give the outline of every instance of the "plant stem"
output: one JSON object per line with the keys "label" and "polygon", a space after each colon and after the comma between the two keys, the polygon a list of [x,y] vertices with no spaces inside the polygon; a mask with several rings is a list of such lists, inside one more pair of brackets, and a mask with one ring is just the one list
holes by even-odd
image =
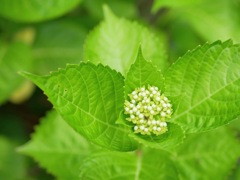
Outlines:
{"label": "plant stem", "polygon": [[135,177],[135,180],[139,180],[139,175],[141,170],[142,162],[142,156],[143,154],[141,149],[139,149],[136,151],[137,159],[137,165]]}

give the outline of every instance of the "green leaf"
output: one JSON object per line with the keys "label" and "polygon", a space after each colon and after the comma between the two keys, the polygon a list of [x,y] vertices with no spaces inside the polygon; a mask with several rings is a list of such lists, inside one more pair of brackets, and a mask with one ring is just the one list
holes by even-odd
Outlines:
{"label": "green leaf", "polygon": [[33,46],[33,56],[36,63],[37,70],[36,68],[35,72],[39,74],[46,74],[58,68],[63,67],[68,63],[79,63],[83,58],[83,44],[85,37],[86,33],[84,29],[80,27],[78,23],[72,22],[69,20],[63,20],[61,21],[56,21],[48,23],[43,24],[37,28],[36,38],[35,42]]}
{"label": "green leaf", "polygon": [[21,85],[24,79],[16,73],[19,71],[22,70],[30,70],[30,69],[32,65],[31,52],[29,47],[22,43],[18,43],[18,42],[12,44],[8,46],[0,42],[0,93],[0,104],[1,104],[6,101],[13,92],[15,90]]}
{"label": "green leaf", "polygon": [[237,118],[240,114],[239,105],[240,107],[240,93],[239,95],[240,87],[240,76],[239,72],[240,66],[239,60],[240,56],[240,45],[232,45],[232,41],[227,41],[223,43],[218,41],[210,45],[207,44],[192,51],[187,53],[181,58],[170,68],[166,74],[166,95],[170,95],[174,96],[181,95],[182,97],[170,121],[180,124],[183,128],[185,130],[190,133],[209,130],[225,124]]}
{"label": "green leaf", "polygon": [[[230,1],[222,0],[214,0],[210,1],[202,0],[197,0],[193,1],[189,0],[155,0],[155,4],[154,8],[155,12],[160,7],[166,6],[171,8],[169,12],[177,21],[188,23],[192,27],[193,27],[198,34],[203,38],[208,41],[214,41],[217,39],[221,40],[225,40],[230,38],[234,40],[234,42],[240,42],[240,38],[239,33],[240,29],[239,22],[240,15],[239,14],[239,4],[234,0],[228,0]],[[209,29],[206,32],[206,27]]]}
{"label": "green leaf", "polygon": [[0,136],[0,151],[1,149],[0,158],[0,179],[6,179],[10,180],[19,179],[26,179],[27,168],[26,159],[21,155],[17,154],[15,150],[17,146],[18,145],[14,142],[4,137]]}
{"label": "green leaf", "polygon": [[141,48],[139,48],[138,54],[136,60],[132,66],[131,66],[129,71],[126,76],[125,83],[125,98],[127,98],[129,94],[137,88],[139,88],[143,86],[147,86],[149,85],[158,87],[161,91],[164,91],[164,78],[160,71],[150,62],[148,62],[144,59]]}
{"label": "green leaf", "polygon": [[240,144],[236,140],[231,131],[225,128],[220,128],[210,132],[190,135],[182,145],[177,150],[177,155],[175,160],[177,168],[181,175],[182,179],[226,179],[230,175],[238,160],[240,156]]}
{"label": "green leaf", "polygon": [[112,68],[120,72],[125,75],[128,71],[130,66],[135,60],[137,56],[138,50],[140,43],[141,43],[143,53],[147,59],[152,61],[157,67],[163,71],[168,67],[168,63],[166,59],[165,51],[163,47],[163,44],[160,39],[146,28],[142,26],[135,22],[131,22],[127,20],[121,18],[117,18],[107,7],[104,7],[105,20],[89,34],[85,44],[85,49],[84,53],[85,60],[89,60],[95,63],[102,62],[100,63],[108,65]]}
{"label": "green leaf", "polygon": [[149,179],[147,180],[166,179],[178,179],[178,175],[175,166],[169,157],[167,153],[163,151],[158,151],[150,150],[145,152],[139,151],[135,153],[106,152],[100,153],[96,153],[91,156],[84,162],[80,168],[80,179],[89,180],[96,180],[94,179],[103,180],[134,180],[132,179],[139,180],[144,180]]}
{"label": "green leaf", "polygon": [[27,0],[29,1],[21,0],[14,0],[10,1],[6,0],[1,0],[0,13],[0,15],[15,21],[26,22],[35,22],[55,18],[62,15],[71,10],[78,5],[81,1],[82,0],[51,0],[46,3],[42,3],[41,1],[35,0]]}
{"label": "green leaf", "polygon": [[69,126],[60,116],[56,111],[52,111],[47,114],[47,116],[41,120],[41,124],[36,128],[36,132],[32,136],[31,140],[23,146],[19,148],[19,151],[32,157],[43,167],[47,169],[47,171],[54,175],[59,179],[78,179],[78,175],[79,167],[84,158],[88,156],[95,148],[91,145],[82,137]]}
{"label": "green leaf", "polygon": [[90,63],[82,63],[79,65],[69,65],[66,69],[62,69],[48,76],[40,76],[24,73],[23,75],[34,82],[41,88],[42,88],[47,95],[54,106],[66,121],[78,132],[86,138],[94,143],[109,149],[124,151],[130,151],[137,148],[137,143],[128,137],[129,130],[121,125],[116,125],[115,122],[118,118],[120,111],[123,110],[123,101],[124,103],[123,94],[123,78],[120,73],[112,70],[108,67],[105,67],[100,64],[96,66]]}
{"label": "green leaf", "polygon": [[168,122],[168,131],[163,134],[157,136],[155,135],[145,135],[137,134],[132,131],[132,132],[129,136],[131,137],[140,143],[141,143],[152,148],[161,149],[165,150],[170,151],[170,152],[180,144],[184,141],[183,140],[185,137],[184,133],[181,127],[176,124]]}

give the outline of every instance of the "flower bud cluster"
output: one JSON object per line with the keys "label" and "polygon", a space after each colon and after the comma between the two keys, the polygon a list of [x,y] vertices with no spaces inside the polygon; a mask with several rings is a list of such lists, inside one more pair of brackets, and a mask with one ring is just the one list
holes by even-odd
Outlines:
{"label": "flower bud cluster", "polygon": [[169,99],[160,92],[157,87],[148,85],[147,89],[145,86],[135,89],[132,93],[128,95],[130,99],[130,101],[125,100],[125,109],[124,113],[128,115],[129,115],[129,117],[125,119],[135,124],[134,129],[134,133],[139,133],[145,135],[149,135],[153,134],[158,135],[165,133],[168,130],[166,120],[170,118],[173,111]]}

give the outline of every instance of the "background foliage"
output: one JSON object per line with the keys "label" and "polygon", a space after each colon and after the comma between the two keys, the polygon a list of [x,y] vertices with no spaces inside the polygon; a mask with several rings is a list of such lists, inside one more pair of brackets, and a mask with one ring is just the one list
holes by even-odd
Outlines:
{"label": "background foliage", "polygon": [[[44,3],[38,0],[18,1],[0,0],[0,179],[54,179],[54,175],[59,179],[94,179],[97,175],[103,180],[114,176],[115,179],[179,179],[240,179],[239,159],[240,155],[239,144],[240,122],[237,117],[239,109],[238,96],[231,96],[230,89],[235,90],[240,86],[236,83],[219,82],[212,76],[211,81],[205,82],[208,73],[212,71],[209,67],[210,61],[204,61],[204,53],[222,52],[220,58],[229,57],[233,58],[234,62],[228,60],[227,65],[232,68],[224,74],[232,77],[239,72],[238,57],[233,54],[240,49],[227,41],[223,45],[217,42],[214,47],[206,45],[196,51],[194,55],[190,52],[184,55],[189,49],[194,49],[200,44],[222,40],[232,39],[234,43],[240,43],[240,2],[236,0],[215,0],[211,1],[201,0],[194,1],[186,0],[157,0],[153,1],[135,0],[57,0]],[[227,125],[205,133],[187,135],[185,142],[179,146],[172,154],[161,150],[143,148],[143,159],[139,159],[135,152],[125,153],[104,151],[99,147],[90,143],[84,138],[78,134],[55,112],[43,92],[18,74],[19,71],[26,71],[41,75],[46,75],[50,72],[64,67],[68,64],[77,64],[82,61],[90,60],[94,63],[100,62],[113,68],[120,72],[125,76],[138,53],[139,43],[141,43],[142,51],[145,59],[152,61],[154,65],[164,73],[170,65],[182,56],[183,65],[173,67],[180,70],[194,58],[206,62],[201,70],[191,68],[185,81],[166,88],[170,95],[180,91],[190,94],[198,90],[188,86],[186,82],[195,82],[193,76],[200,77],[198,82],[215,83],[213,91],[231,85],[224,89],[225,96],[214,95],[220,102],[212,102],[212,99],[206,99],[201,106],[193,110],[195,114],[202,113],[207,104],[218,107],[223,114],[234,111],[232,117],[238,119]],[[192,107],[185,101],[179,100],[180,105],[174,118],[182,125],[187,123],[189,117],[178,117],[184,109]],[[219,118],[222,124],[228,122],[217,110],[205,130],[209,128]],[[136,149],[136,142],[125,139],[123,148],[130,149]],[[114,71],[109,68],[108,73],[112,74],[118,84],[122,84],[122,77]],[[99,138],[95,141],[102,146],[109,146],[110,140]],[[170,71],[167,77],[166,82],[172,82],[170,79],[184,74],[175,74]],[[203,97],[187,96],[194,103]],[[101,65],[92,76],[97,76],[103,71]],[[99,135],[96,131],[89,139],[94,139]],[[224,68],[226,64],[219,63],[218,68]],[[196,131],[186,126],[185,130],[192,132]],[[34,157],[34,161],[26,156],[21,154],[26,154]],[[113,128],[120,129],[120,125],[114,124]],[[113,136],[111,129],[106,135]],[[89,69],[78,69],[78,71],[89,71]],[[114,142],[111,147],[118,148]],[[136,68],[135,73],[139,73],[140,69]],[[77,131],[83,132],[80,126]],[[119,97],[119,102],[124,100]],[[229,106],[229,101],[234,102]],[[28,142],[31,136],[32,140]]]}

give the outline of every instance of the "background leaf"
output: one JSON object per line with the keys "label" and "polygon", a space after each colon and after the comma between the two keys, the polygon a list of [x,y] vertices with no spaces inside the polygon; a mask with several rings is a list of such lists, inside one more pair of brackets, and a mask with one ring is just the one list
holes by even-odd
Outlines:
{"label": "background leaf", "polygon": [[173,115],[170,121],[179,123],[183,128],[189,132],[196,132],[205,131],[225,124],[237,118],[240,113],[239,107],[240,103],[239,84],[240,86],[240,76],[239,72],[240,66],[239,60],[240,56],[240,45],[232,45],[232,41],[227,41],[223,43],[217,41],[211,45],[207,44],[202,47],[200,47],[193,51],[186,54],[173,65],[166,74],[166,95],[171,95],[173,96],[182,95],[183,97]]}
{"label": "background leaf", "polygon": [[190,135],[186,140],[177,150],[177,155],[175,160],[177,168],[179,171],[182,179],[225,179],[229,176],[236,165],[239,157],[240,157],[240,144],[236,140],[232,133],[229,129],[224,128],[220,128],[210,132],[198,134],[194,134]]}
{"label": "background leaf", "polygon": [[66,121],[79,133],[89,140],[99,145],[109,149],[123,151],[130,151],[137,148],[137,143],[128,137],[129,130],[121,125],[117,125],[115,124],[120,112],[123,108],[124,99],[123,98],[123,77],[119,73],[101,65],[96,66],[90,63],[82,63],[79,65],[70,65],[66,68],[54,73],[49,76],[37,76],[25,73],[25,75],[43,89],[54,106]]}
{"label": "background leaf", "polygon": [[36,31],[36,38],[35,42],[33,46],[33,57],[35,61],[37,67],[35,71],[39,74],[46,74],[50,71],[56,70],[57,68],[64,67],[68,63],[79,63],[83,58],[83,45],[84,39],[86,35],[86,30],[80,26],[80,23],[65,19],[67,20],[55,21],[54,22],[41,24]]}
{"label": "background leaf", "polygon": [[88,156],[88,155],[97,148],[91,145],[82,137],[69,126],[60,116],[56,111],[52,111],[47,114],[47,116],[41,120],[41,124],[36,128],[36,132],[32,136],[31,140],[23,146],[19,148],[19,151],[32,157],[43,167],[47,169],[50,173],[54,174],[58,179],[78,179],[78,175],[79,167],[84,158]]}
{"label": "background leaf", "polygon": [[16,143],[2,136],[0,136],[0,147],[1,151],[0,156],[0,179],[10,179],[8,180],[17,179],[26,179],[27,177],[26,172],[27,174],[27,164],[26,159],[22,156],[16,153],[16,149],[17,145]]}
{"label": "background leaf", "polygon": [[[102,19],[103,17],[103,13],[101,10],[103,6],[103,5],[107,4],[113,11],[114,13],[115,11],[117,15],[120,15],[126,17],[135,17],[137,13],[136,2],[133,0],[123,0],[119,1],[105,0],[89,0],[87,1],[83,1],[83,4],[89,12],[94,18]],[[123,10],[124,8],[124,12]]]}
{"label": "background leaf", "polygon": [[82,0],[51,0],[45,3],[40,2],[42,1],[34,0],[27,0],[29,1],[21,0],[14,0],[10,1],[6,0],[1,0],[0,13],[3,16],[10,19],[15,21],[28,22],[33,22],[40,21],[57,17],[63,14],[64,14],[78,5],[81,1]]}
{"label": "background leaf", "polygon": [[124,19],[120,19],[113,15],[111,11],[106,7],[104,7],[105,20],[91,32],[86,40],[85,46],[84,53],[85,60],[89,60],[95,63],[102,62],[100,63],[108,65],[112,68],[120,72],[124,75],[128,72],[130,65],[135,61],[140,43],[142,48],[143,53],[146,59],[151,60],[157,67],[163,71],[165,71],[168,66],[168,63],[166,59],[165,50],[162,43],[160,39],[146,28],[142,26],[135,22],[131,22]]}
{"label": "background leaf", "polygon": [[160,151],[149,150],[144,152],[136,151],[136,154],[132,153],[109,152],[97,153],[91,156],[84,162],[80,168],[80,179],[93,180],[97,179],[102,180],[122,180],[120,179],[130,180],[134,179],[139,180],[144,180],[149,179],[147,180],[166,179],[178,179],[177,171],[173,163],[166,152]]}
{"label": "background leaf", "polygon": [[19,75],[17,73],[18,71],[23,70],[30,70],[32,67],[32,60],[30,48],[26,45],[22,43],[18,42],[12,44],[8,46],[0,42],[0,93],[0,104],[1,104],[6,101],[13,92],[17,88],[21,85],[24,79]]}

